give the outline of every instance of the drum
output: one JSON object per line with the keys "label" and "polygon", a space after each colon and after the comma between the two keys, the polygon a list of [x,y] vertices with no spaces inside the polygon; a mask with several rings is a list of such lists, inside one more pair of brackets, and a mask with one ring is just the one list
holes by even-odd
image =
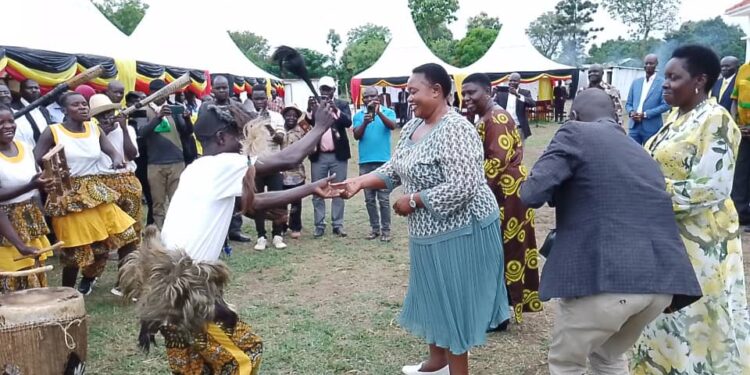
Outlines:
{"label": "drum", "polygon": [[46,375],[83,374],[87,350],[87,331],[85,306],[83,296],[75,289],[63,287],[31,289],[0,295],[0,370],[13,375]]}

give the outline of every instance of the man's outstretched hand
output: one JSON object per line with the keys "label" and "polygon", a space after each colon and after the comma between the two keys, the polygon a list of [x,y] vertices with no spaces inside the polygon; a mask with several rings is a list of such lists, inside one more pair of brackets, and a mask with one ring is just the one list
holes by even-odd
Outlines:
{"label": "man's outstretched hand", "polygon": [[313,194],[321,198],[328,199],[333,198],[337,198],[341,196],[342,190],[334,188],[332,185],[333,180],[335,179],[335,174],[323,179],[322,179],[314,183],[315,187]]}

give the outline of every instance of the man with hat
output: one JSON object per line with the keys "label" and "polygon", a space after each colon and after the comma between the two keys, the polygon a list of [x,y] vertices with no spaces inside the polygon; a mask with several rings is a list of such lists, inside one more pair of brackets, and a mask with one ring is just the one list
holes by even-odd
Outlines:
{"label": "man with hat", "polygon": [[[179,178],[185,166],[182,143],[182,137],[190,135],[192,130],[187,124],[185,119],[181,116],[172,116],[172,109],[166,102],[166,98],[161,98],[149,104],[146,108],[147,117],[149,121],[145,126],[138,129],[138,135],[146,140],[146,147],[148,151],[148,178],[153,204],[153,215],[155,223],[159,228],[163,226],[167,208],[167,202],[171,200],[177,188]],[[149,91],[154,92],[166,86],[164,80],[156,79],[149,84]],[[184,111],[183,116],[190,117],[190,112]]]}
{"label": "man with hat", "polygon": [[[359,111],[353,116],[353,134],[355,139],[359,141],[359,165],[360,175],[367,174],[376,170],[391,158],[391,132],[396,126],[396,113],[384,105],[378,100],[378,90],[373,86],[365,88],[363,97],[366,108]],[[390,191],[386,189],[380,190],[365,189],[365,201],[371,227],[371,233],[365,238],[372,240],[379,238],[384,242],[391,241],[390,228],[391,218],[390,214],[391,206],[389,200]]]}
{"label": "man with hat", "polygon": [[[346,129],[352,126],[351,113],[348,103],[335,98],[336,83],[332,77],[324,76],[319,81],[319,89],[322,103],[318,103],[313,97],[308,102],[307,119],[315,127],[315,120],[312,115],[320,105],[324,105],[332,111],[336,119],[333,125],[323,136],[316,150],[309,158],[311,162],[311,175],[312,181],[317,181],[335,173],[336,176],[335,182],[344,181],[347,177],[348,160],[351,156],[349,142]],[[340,237],[347,237],[343,225],[345,202],[340,198],[333,198],[331,211],[333,234]],[[313,197],[314,219],[315,228],[313,237],[320,238],[325,232],[326,203],[323,199]]]}

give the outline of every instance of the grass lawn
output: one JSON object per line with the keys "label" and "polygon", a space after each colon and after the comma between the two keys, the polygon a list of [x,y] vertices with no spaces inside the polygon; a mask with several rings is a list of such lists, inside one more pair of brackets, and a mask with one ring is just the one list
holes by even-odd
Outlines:
{"label": "grass lawn", "polygon": [[[418,362],[426,355],[426,346],[419,340],[401,330],[396,322],[407,286],[409,268],[405,219],[393,216],[393,241],[388,244],[363,239],[370,229],[366,211],[361,194],[347,203],[345,225],[350,237],[343,239],[332,237],[328,228],[326,236],[319,240],[312,239],[312,206],[308,199],[303,206],[305,230],[301,240],[288,240],[289,247],[282,251],[271,249],[262,252],[234,243],[234,253],[227,261],[233,272],[231,285],[227,291],[227,300],[235,305],[240,315],[265,340],[262,374],[399,374],[401,366]],[[90,374],[114,375],[137,374],[169,374],[162,339],[158,337],[159,346],[148,355],[139,352],[136,346],[138,322],[133,308],[108,292],[115,280],[116,263],[112,260],[93,294],[86,298],[87,311],[90,315],[89,346],[87,369]],[[511,326],[508,332],[489,335],[487,345],[471,351],[471,367],[474,374],[546,374],[546,352],[553,315],[548,303],[545,312],[525,315],[523,324]],[[557,128],[555,124],[545,124],[538,127],[532,126],[533,137],[527,142],[525,163],[529,168],[540,154]],[[536,234],[539,245],[554,222],[554,212],[547,207],[537,212]],[[59,269],[51,273],[51,285],[59,285]],[[356,163],[350,162],[349,176],[358,174]],[[255,229],[248,221],[244,229],[254,237]]]}

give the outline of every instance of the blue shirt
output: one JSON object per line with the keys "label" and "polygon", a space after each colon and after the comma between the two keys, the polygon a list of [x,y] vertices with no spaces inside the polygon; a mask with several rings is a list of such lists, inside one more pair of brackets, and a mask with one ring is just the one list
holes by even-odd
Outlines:
{"label": "blue shirt", "polygon": [[[384,124],[379,116],[375,115],[373,120],[366,128],[362,137],[359,141],[359,164],[372,163],[383,163],[388,161],[391,156],[391,130]],[[353,127],[356,128],[363,125],[366,110],[364,109],[357,112],[352,119]],[[386,117],[395,122],[396,116],[394,111],[382,105],[381,104],[380,110]]]}

